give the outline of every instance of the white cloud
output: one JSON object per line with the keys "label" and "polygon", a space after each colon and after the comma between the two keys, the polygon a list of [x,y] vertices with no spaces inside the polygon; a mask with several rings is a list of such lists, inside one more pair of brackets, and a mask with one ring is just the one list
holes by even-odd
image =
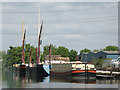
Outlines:
{"label": "white cloud", "polygon": [[18,31],[18,34],[21,30],[22,32],[22,25],[12,24],[2,24],[2,32],[9,33],[7,34],[12,33],[17,33]]}
{"label": "white cloud", "polygon": [[107,8],[117,8],[118,7],[118,3],[117,2],[115,3],[104,4],[104,7]]}
{"label": "white cloud", "polygon": [[64,25],[56,24],[55,27],[57,29],[63,29],[64,27]]}
{"label": "white cloud", "polygon": [[54,5],[53,11],[54,10],[66,10],[73,9],[73,6],[72,6],[68,4],[63,3],[63,5],[59,4],[58,5]]}
{"label": "white cloud", "polygon": [[68,34],[64,35],[65,38],[70,39],[82,39],[83,38],[82,35],[78,34]]}

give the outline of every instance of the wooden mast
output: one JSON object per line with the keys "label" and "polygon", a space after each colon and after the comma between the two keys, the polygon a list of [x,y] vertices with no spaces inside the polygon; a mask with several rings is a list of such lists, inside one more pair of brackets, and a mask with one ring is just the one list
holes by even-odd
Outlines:
{"label": "wooden mast", "polygon": [[49,50],[49,63],[51,66],[51,45],[50,43]]}
{"label": "wooden mast", "polygon": [[24,52],[24,65],[25,63],[25,50],[26,38],[26,30],[25,28],[24,35],[24,50],[23,48]]}
{"label": "wooden mast", "polygon": [[36,47],[36,58],[37,62],[35,63],[39,64],[40,62],[40,43],[39,45],[40,41],[39,43],[40,35],[40,12],[38,7],[38,50]]}
{"label": "wooden mast", "polygon": [[25,64],[25,57],[24,46],[25,38],[26,30],[25,30],[23,39],[22,48],[23,46],[22,55],[22,63]]}
{"label": "wooden mast", "polygon": [[30,47],[30,54],[29,65],[31,65],[31,53],[32,49]]}
{"label": "wooden mast", "polygon": [[38,46],[38,59],[37,63],[40,63],[40,43],[42,30],[43,24],[43,20],[42,22],[39,35]]}
{"label": "wooden mast", "polygon": [[25,57],[23,56],[25,56],[24,49],[24,45],[25,39],[26,29],[24,33],[24,25],[23,24],[24,24],[22,20],[22,51],[21,53],[22,63],[23,64],[25,64],[25,59],[24,61]]}

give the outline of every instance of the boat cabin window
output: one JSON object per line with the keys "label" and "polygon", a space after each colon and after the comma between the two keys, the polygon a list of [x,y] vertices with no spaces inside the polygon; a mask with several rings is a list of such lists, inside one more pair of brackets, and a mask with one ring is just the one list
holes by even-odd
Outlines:
{"label": "boat cabin window", "polygon": [[76,68],[76,70],[81,70],[81,68]]}
{"label": "boat cabin window", "polygon": [[77,69],[73,67],[72,67],[72,69]]}
{"label": "boat cabin window", "polygon": [[104,57],[99,57],[99,59],[102,59]]}
{"label": "boat cabin window", "polygon": [[90,70],[94,70],[94,68],[90,68]]}

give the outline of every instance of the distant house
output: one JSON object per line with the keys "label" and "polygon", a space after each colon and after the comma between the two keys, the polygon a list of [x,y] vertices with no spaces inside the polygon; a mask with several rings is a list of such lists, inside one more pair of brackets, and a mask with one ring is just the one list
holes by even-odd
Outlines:
{"label": "distant house", "polygon": [[103,51],[106,52],[107,55],[106,58],[117,59],[120,55],[120,51]]}
{"label": "distant house", "polygon": [[107,58],[106,57],[106,53],[102,51],[98,51],[100,52],[93,52],[85,53],[81,53],[79,56],[79,60],[81,60],[83,62],[87,62],[91,63],[95,57],[95,59]]}
{"label": "distant house", "polygon": [[95,59],[108,58],[114,59],[118,58],[118,57],[120,54],[120,52],[118,51],[98,51],[100,52],[95,52],[83,53],[79,54],[79,60],[83,62],[87,62],[91,63],[92,62],[95,57]]}

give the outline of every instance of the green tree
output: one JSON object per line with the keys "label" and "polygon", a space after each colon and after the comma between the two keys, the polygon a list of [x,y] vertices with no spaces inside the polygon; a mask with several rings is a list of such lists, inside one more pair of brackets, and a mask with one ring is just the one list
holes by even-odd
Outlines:
{"label": "green tree", "polygon": [[6,57],[7,63],[5,64],[11,65],[15,63],[20,63],[21,61],[21,55],[22,47],[16,47],[10,46],[8,50],[7,49],[7,53]]}
{"label": "green tree", "polygon": [[97,69],[102,68],[102,65],[104,61],[104,59],[97,59],[93,58],[93,63]]}
{"label": "green tree", "polygon": [[[6,61],[7,63],[6,56],[6,52],[4,51],[0,51],[0,59],[2,59],[2,65],[0,65],[0,67],[3,66],[5,66]],[[4,62],[3,63],[3,61],[4,61]]]}
{"label": "green tree", "polygon": [[93,52],[99,52],[99,50],[98,49],[94,49]]}
{"label": "green tree", "polygon": [[6,55],[6,52],[4,51],[0,51],[0,59],[4,59]]}
{"label": "green tree", "polygon": [[45,60],[44,55],[42,53],[40,58],[42,58],[39,60],[44,61]]}
{"label": "green tree", "polygon": [[91,50],[84,48],[86,49],[81,50],[80,53],[80,54],[83,53],[87,52],[91,52]]}
{"label": "green tree", "polygon": [[[63,57],[69,57],[71,60],[75,60],[77,55],[77,52],[75,50],[71,50],[69,53],[69,49],[65,47],[61,46],[57,48],[56,46],[52,45],[51,46],[51,55],[61,55]],[[44,45],[43,51],[44,49],[43,53],[43,57],[45,55],[49,55],[49,46],[47,44],[45,47]],[[45,59],[43,58],[42,58],[43,60]]]}
{"label": "green tree", "polygon": [[31,49],[31,61],[32,63],[36,63],[36,48],[34,46],[30,46],[30,44],[26,44],[25,47],[25,62],[28,63],[29,63],[30,55],[30,47]]}
{"label": "green tree", "polygon": [[65,47],[61,46],[57,48],[57,53],[55,54],[60,55],[63,57],[69,57],[69,49]]}
{"label": "green tree", "polygon": [[76,60],[77,53],[78,52],[72,49],[71,51],[70,49],[69,56],[69,57],[71,61]]}
{"label": "green tree", "polygon": [[[31,50],[31,61],[32,63],[36,63],[37,59],[36,61],[36,48],[34,46],[30,46]],[[30,56],[30,52],[29,50],[29,54]]]}
{"label": "green tree", "polygon": [[[20,46],[16,47],[10,46],[8,50],[7,49],[7,53],[4,57],[3,62],[3,66],[12,66],[12,64],[14,64],[17,63],[15,64],[22,63],[21,55],[22,49],[22,47]],[[30,51],[30,47],[32,50],[31,54],[32,58],[31,59],[32,63],[36,62],[36,47],[35,49],[32,45],[31,47],[30,44],[26,44],[25,47],[25,62],[28,63],[29,63]]]}
{"label": "green tree", "polygon": [[[56,48],[57,50],[56,46],[52,45],[51,44],[51,55],[57,55],[57,51]],[[50,46],[49,45],[45,45],[47,46],[44,46],[43,51],[44,49],[43,54],[44,55],[49,55],[49,48]]]}
{"label": "green tree", "polygon": [[119,48],[116,46],[108,45],[110,46],[107,46],[102,50],[107,51],[119,51]]}

